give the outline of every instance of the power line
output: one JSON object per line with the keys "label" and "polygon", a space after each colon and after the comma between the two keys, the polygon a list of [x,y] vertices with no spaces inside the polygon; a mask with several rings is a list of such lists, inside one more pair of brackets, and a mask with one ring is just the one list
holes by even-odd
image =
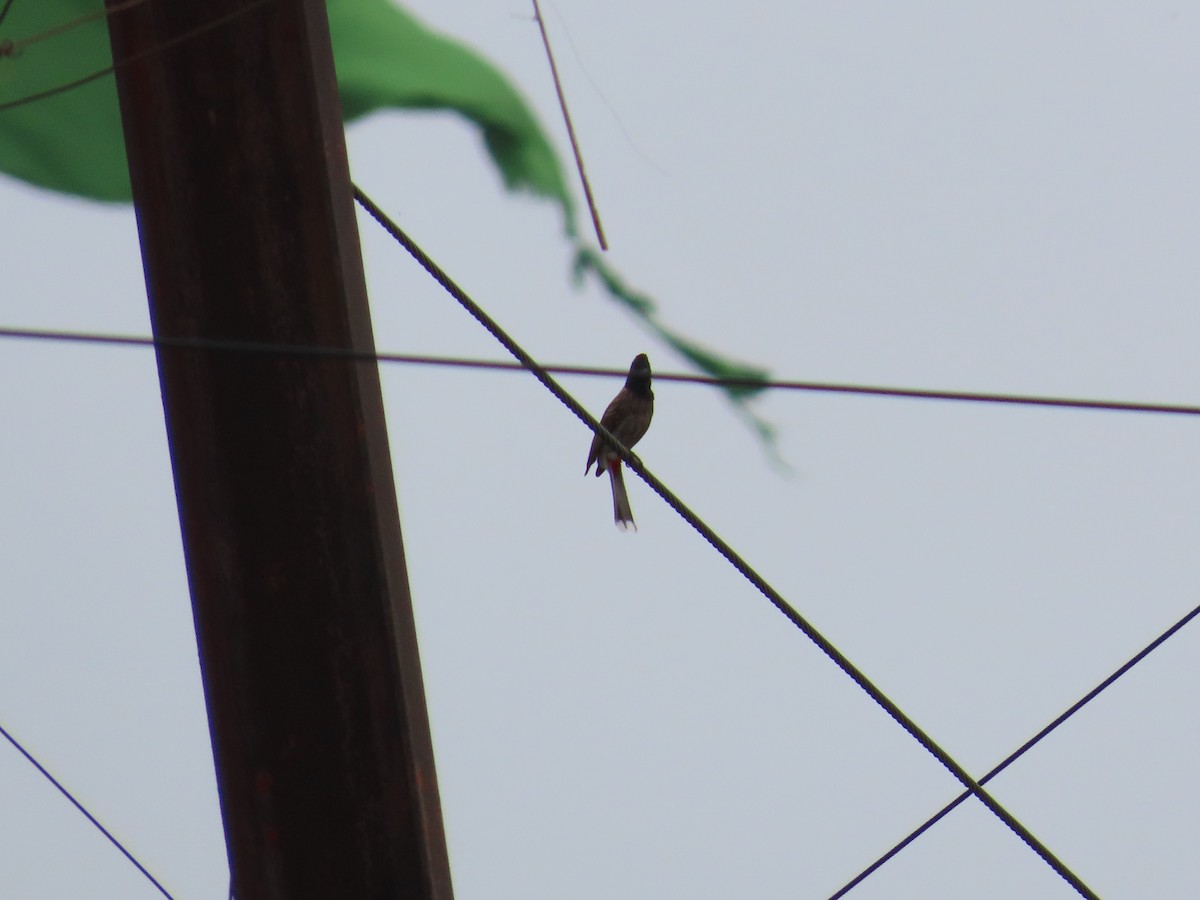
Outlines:
{"label": "power line", "polygon": [[[974,794],[1083,896],[1097,896],[981,787],[953,758],[930,738],[707,525],[689,509],[561,387],[473,301],[355,185],[355,195],[360,204],[414,256],[438,282],[565,405],[592,430],[613,444],[628,465],[697,531],[870,696],[969,789],[960,800]],[[793,382],[771,385],[796,389],[939,399],[966,400],[1154,412],[1200,412],[1191,408],[1043,398],[924,391]],[[59,88],[0,106],[1,110],[59,93],[111,73],[115,68],[188,39],[224,23],[270,0],[255,0],[236,13],[220,17],[159,46]],[[171,894],[46,770],[1,726],[0,733],[74,804],[164,895]],[[184,347],[189,342],[194,350],[202,342],[109,337],[100,342]],[[305,354],[348,357],[354,355],[331,348],[304,348]],[[254,352],[295,352],[296,348],[280,348],[261,344]],[[394,361],[377,354],[368,355],[376,362]],[[8,0],[0,14],[1,21],[14,0]],[[134,6],[143,0],[117,6],[114,11]],[[732,382],[715,378],[706,381],[727,385]],[[579,374],[611,374],[588,369]],[[764,383],[752,380],[746,386],[758,386]],[[665,380],[701,380],[684,377]]]}
{"label": "power line", "polygon": [[1017,394],[937,390],[933,389],[905,388],[798,381],[769,382],[771,388],[819,392],[869,395],[885,397],[1051,407],[1112,411],[1191,415],[1200,415],[1200,407],[1187,405],[1129,401],[1100,400]]}
{"label": "power line", "polygon": [[[740,388],[878,396],[889,398],[1036,406],[1105,411],[1200,416],[1200,406],[1133,401],[1123,401],[999,393],[955,391],[793,380],[726,378],[679,373],[655,373],[655,380],[727,388]],[[352,349],[230,340],[156,337],[66,330],[0,328],[0,339],[34,340],[216,351],[223,352],[341,359],[384,364],[406,364],[508,371],[525,371],[522,363],[457,357],[360,351]],[[546,372],[563,375],[625,378],[628,370],[570,365],[543,365]]]}
{"label": "power line", "polygon": [[[1165,631],[1118,669],[991,770],[978,781],[982,786],[990,781],[1070,718],[1187,624],[1200,613],[1200,604]],[[903,839],[830,897],[830,900],[837,900],[845,895],[969,797],[971,792],[963,792]]]}
{"label": "power line", "polygon": [[173,900],[172,896],[158,880],[144,867],[120,841],[97,820],[43,765],[2,726],[0,726],[0,734],[20,753],[61,793],[74,805],[76,809],[128,859],[138,870],[149,881],[169,900]]}
{"label": "power line", "polygon": [[442,287],[557,398],[594,432],[612,444],[627,464],[663,499],[843,671],[915,739],[1082,896],[1099,900],[1095,893],[989,793],[952,757],[911,719],[738,554],[659,480],[625,447],[568,393],[435,263],[360,188],[354,186],[355,198],[372,217],[394,237]]}

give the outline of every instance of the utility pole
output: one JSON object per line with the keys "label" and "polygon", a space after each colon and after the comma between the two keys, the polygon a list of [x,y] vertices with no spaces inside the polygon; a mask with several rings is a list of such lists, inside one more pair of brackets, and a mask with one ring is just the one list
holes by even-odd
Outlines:
{"label": "utility pole", "polygon": [[[401,898],[451,900],[452,890],[376,363],[322,357],[159,346],[157,356],[225,832],[237,900]],[[374,349],[325,9],[322,0],[208,0],[201,2],[106,3],[154,334],[159,339],[210,339],[367,350]]]}

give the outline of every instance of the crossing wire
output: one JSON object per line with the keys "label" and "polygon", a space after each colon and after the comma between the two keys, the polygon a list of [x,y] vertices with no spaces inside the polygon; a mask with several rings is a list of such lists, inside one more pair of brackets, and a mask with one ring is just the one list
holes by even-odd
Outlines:
{"label": "crossing wire", "polygon": [[[511,370],[526,370],[522,363],[386,353],[335,348],[247,341],[184,338],[178,339],[54,330],[1,328],[0,338],[25,339],[206,350],[254,354],[344,358],[381,363],[403,363]],[[1052,406],[1087,409],[1197,415],[1200,408],[1182,405],[1080,399],[837,384],[799,381],[774,381],[758,382],[690,375],[660,374],[656,378],[663,380],[725,386],[759,385],[768,388],[878,395],[891,397]],[[1184,623],[1180,622],[1098,689],[1066,713],[980,781],[982,786],[1047,734]],[[830,899],[840,897],[972,794],[969,789],[881,858]],[[542,367],[560,374],[624,377],[626,371],[576,366]],[[1200,607],[1184,620],[1200,612]]]}
{"label": "crossing wire", "polygon": [[354,196],[359,203],[444,289],[561,402],[596,434],[614,446],[626,464],[774,605],[779,611],[811,640],[846,674],[949,771],[996,816],[1000,819],[1082,896],[1098,900],[1098,896],[1070,869],[988,792],[952,757],[895,704],[710,527],[686,506],[625,447],[568,393],[473,300],[393,221],[358,187],[354,186]]}
{"label": "crossing wire", "polygon": [[[1200,613],[1200,604],[1156,638],[1124,664],[981,778],[978,783],[985,785],[1070,718],[1187,624]],[[968,798],[971,793],[963,792],[899,842],[830,897],[830,900],[838,900],[850,891]]]}
{"label": "crossing wire", "polygon": [[[978,782],[889,699],[702,520],[693,513],[557,383],[436,265],[364,192],[354,186],[355,198],[413,257],[534,376],[594,432],[609,441],[632,469],[664,500],[879,705],[968,789],[939,817],[973,794],[1084,897],[1097,896],[981,786],[1046,734],[1040,736]],[[989,402],[1028,403],[1056,406],[1196,414],[1194,408],[1157,404],[1133,404],[995,395],[986,398]],[[166,897],[171,894],[48,772],[1,726],[0,732],[122,852]],[[985,398],[976,394],[794,383],[800,389],[833,391],[942,399],[973,400]],[[219,18],[149,51],[154,53],[220,25],[269,1],[257,0],[232,15]],[[114,66],[53,90],[0,106],[0,110],[56,94],[110,73]],[[1,22],[14,1],[8,0],[0,11]],[[117,338],[116,343],[130,343]]]}
{"label": "crossing wire", "polygon": [[92,813],[80,803],[68,789],[57,779],[20,743],[0,724],[0,734],[60,792],[74,805],[76,809],[134,865],[142,875],[154,885],[164,897],[173,900],[172,896],[166,889],[133,855],[108,829],[104,827]]}
{"label": "crossing wire", "polygon": [[[374,352],[338,348],[213,339],[177,339],[61,330],[0,328],[0,338],[126,346],[157,347],[271,355],[285,354],[306,357],[339,357],[379,363],[403,363],[521,371],[526,369],[521,363]],[[890,396],[1067,406],[1089,409],[1200,414],[1200,408],[1173,405],[971,393],[884,388],[788,381],[770,381],[764,387],[806,390],[832,390],[849,393],[883,393]],[[1197,606],[978,781],[985,785],[1061,725],[1200,613]],[[972,795],[966,790],[829,897],[838,900]],[[577,366],[545,366],[554,373],[625,378],[627,371]],[[726,381],[705,376],[656,374],[657,379],[723,386]],[[19,750],[45,775],[45,769],[14,741]]]}

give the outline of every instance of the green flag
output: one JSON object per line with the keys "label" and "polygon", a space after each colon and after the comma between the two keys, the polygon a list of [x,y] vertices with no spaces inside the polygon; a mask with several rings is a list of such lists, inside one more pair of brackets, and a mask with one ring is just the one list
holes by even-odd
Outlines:
{"label": "green flag", "polygon": [[[509,190],[528,190],[560,205],[568,238],[573,244],[576,275],[594,276],[605,291],[696,368],[714,377],[738,379],[726,394],[770,444],[772,431],[745,406],[768,375],[763,369],[733,363],[659,323],[654,301],[626,286],[597,251],[580,241],[574,220],[575,209],[557,156],[526,102],[494,66],[458,42],[430,30],[387,0],[329,0],[327,7],[344,112],[348,121],[387,107],[452,110],[478,126],[489,153]],[[101,0],[15,0],[0,26],[0,172],[43,188],[102,201],[129,202],[131,196],[107,30],[106,10]]]}

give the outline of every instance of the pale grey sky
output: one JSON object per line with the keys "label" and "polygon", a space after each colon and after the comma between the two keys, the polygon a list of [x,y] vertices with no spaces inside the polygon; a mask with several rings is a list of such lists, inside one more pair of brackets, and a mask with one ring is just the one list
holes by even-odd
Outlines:
{"label": "pale grey sky", "polygon": [[[611,264],[660,303],[664,319],[695,338],[789,378],[1196,403],[1200,268],[1195,85],[1200,84],[1200,7],[1156,2],[844,3],[656,4],[559,0],[544,8],[611,245]],[[457,897],[461,899],[825,898],[958,792],[958,784],[636,479],[629,484],[639,534],[614,529],[606,486],[582,475],[590,435],[528,376],[390,366],[383,372],[405,540],[416,603]],[[1193,419],[785,393],[760,402],[796,472],[782,476],[712,391],[658,382],[656,419],[638,454],[970,771],[981,775],[1199,601],[1200,424]],[[0,657],[0,718],[183,900],[223,898],[227,875],[153,356],[145,350],[3,342]],[[1104,898],[1196,896],[1200,625],[1190,626],[992,785],[996,796]],[[593,289],[572,291],[555,208],[504,194],[471,128],[448,116],[387,114],[350,129],[353,177],[539,359],[624,368],[640,350],[663,372],[680,364]],[[3,325],[145,333],[149,328],[132,212],[53,196],[0,181]],[[156,897],[157,892],[20,758],[0,744],[0,896],[35,899]],[[968,802],[850,895],[855,898],[1069,898],[1076,894],[979,804]],[[380,350],[500,358],[503,353],[371,221],[361,223]],[[527,6],[423,1],[409,6],[431,25],[466,40],[510,73],[568,157],[549,73]],[[574,378],[567,386],[598,413],[617,385]]]}

